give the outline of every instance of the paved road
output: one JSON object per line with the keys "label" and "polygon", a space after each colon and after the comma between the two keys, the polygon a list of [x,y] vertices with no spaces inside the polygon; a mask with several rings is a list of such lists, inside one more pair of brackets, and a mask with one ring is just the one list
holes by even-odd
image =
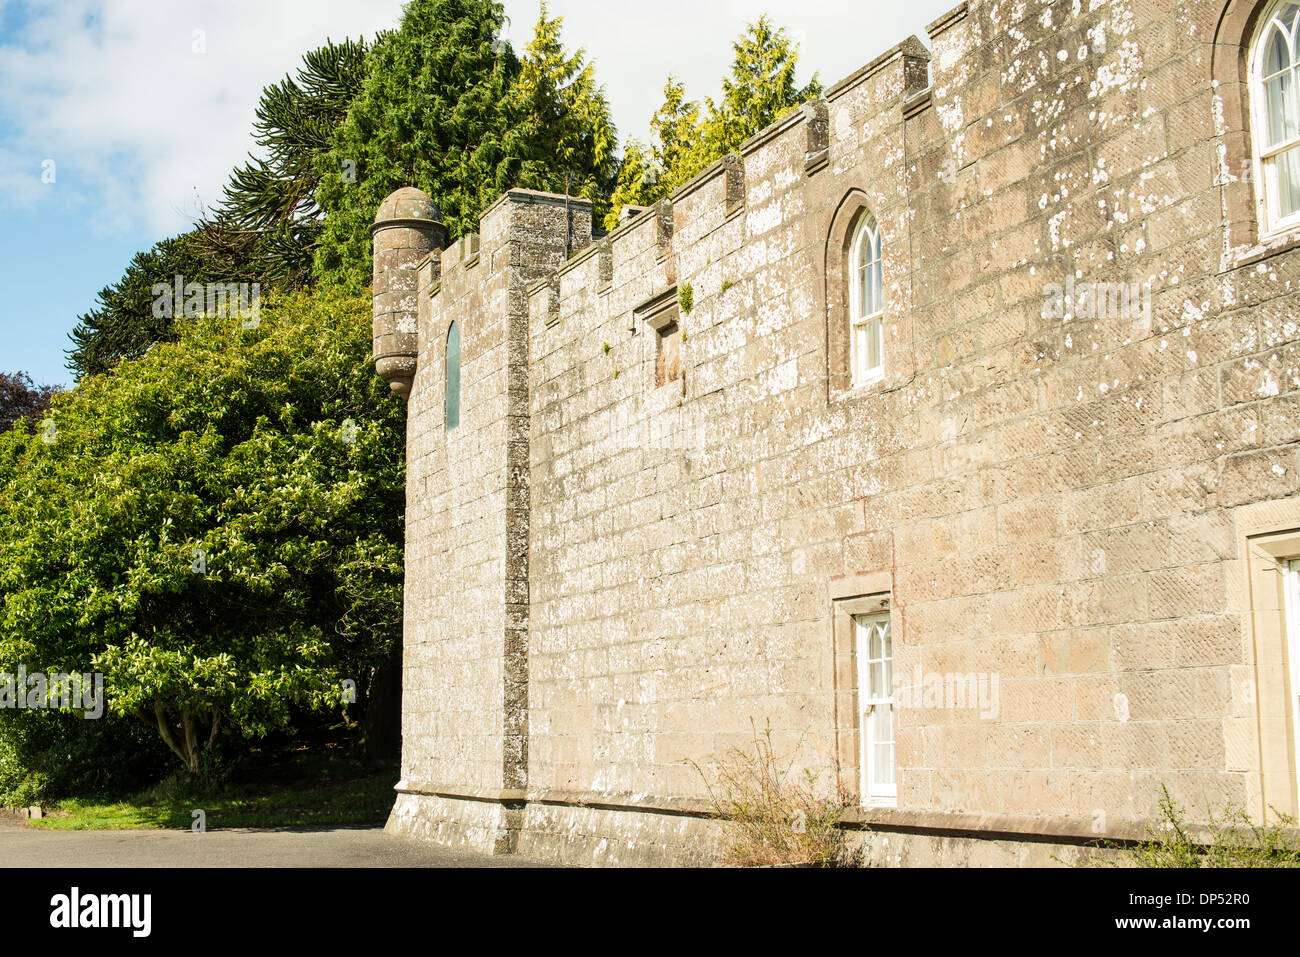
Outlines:
{"label": "paved road", "polygon": [[307,830],[229,829],[197,834],[186,831],[142,830],[94,831],[51,831],[23,826],[0,826],[0,867],[315,867],[537,867],[545,864],[512,856],[498,857],[446,850],[426,843],[394,837],[377,828],[326,828]]}

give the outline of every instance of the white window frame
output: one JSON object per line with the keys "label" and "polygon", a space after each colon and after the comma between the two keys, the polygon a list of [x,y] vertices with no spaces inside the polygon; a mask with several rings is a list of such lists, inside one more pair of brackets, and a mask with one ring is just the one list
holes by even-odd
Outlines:
{"label": "white window frame", "polygon": [[[1261,239],[1273,238],[1300,229],[1300,209],[1285,217],[1277,215],[1278,189],[1276,167],[1269,161],[1294,147],[1300,146],[1300,134],[1278,144],[1264,145],[1269,135],[1270,126],[1267,106],[1268,102],[1262,75],[1264,53],[1278,9],[1292,0],[1273,0],[1261,18],[1251,43],[1248,65],[1252,126],[1252,166]],[[1296,84],[1300,83],[1300,35],[1291,39],[1292,61]],[[1293,85],[1294,94],[1300,99],[1300,86]]]}
{"label": "white window frame", "polygon": [[1284,608],[1287,642],[1290,699],[1289,701],[1293,735],[1292,739],[1295,750],[1295,762],[1293,766],[1300,776],[1300,558],[1282,563],[1284,575]]}
{"label": "white window frame", "polygon": [[[860,788],[861,801],[864,806],[887,807],[897,806],[897,714],[892,677],[893,649],[891,620],[889,611],[881,613],[852,616],[856,663],[859,710]],[[891,772],[892,784],[875,784],[876,762],[873,745],[882,709],[888,709],[893,761]],[[887,659],[890,663],[890,686],[887,695],[875,694],[871,679],[871,663]],[[883,627],[882,659],[872,659],[870,655],[870,635],[876,627]]]}
{"label": "white window frame", "polygon": [[[867,213],[856,229],[849,256],[850,364],[852,383],[855,388],[878,381],[884,377],[884,326],[883,239],[875,218]],[[865,314],[861,296],[860,259],[865,242],[879,250],[878,258],[867,263],[874,262],[881,275],[878,310]],[[865,366],[866,357],[860,354],[858,331],[876,325],[876,333],[879,337],[878,364],[872,367]]]}

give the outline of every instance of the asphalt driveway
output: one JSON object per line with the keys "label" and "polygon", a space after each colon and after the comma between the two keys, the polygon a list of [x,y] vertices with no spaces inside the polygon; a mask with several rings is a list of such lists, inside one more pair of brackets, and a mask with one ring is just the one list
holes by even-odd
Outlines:
{"label": "asphalt driveway", "polygon": [[366,867],[538,867],[546,864],[513,856],[491,856],[450,850],[386,834],[381,828],[259,829],[212,830],[202,834],[176,830],[49,831],[14,823],[0,826],[0,867],[22,868],[45,867],[209,868],[224,867],[296,867],[319,868]]}

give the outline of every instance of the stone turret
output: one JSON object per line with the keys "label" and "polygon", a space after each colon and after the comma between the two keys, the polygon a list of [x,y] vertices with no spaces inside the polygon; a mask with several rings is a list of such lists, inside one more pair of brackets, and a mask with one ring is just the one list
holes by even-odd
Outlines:
{"label": "stone turret", "polygon": [[431,253],[440,252],[447,244],[448,231],[433,200],[418,188],[404,187],[392,193],[380,206],[371,230],[373,238],[373,351],[377,373],[388,382],[391,389],[404,397],[409,395],[417,364],[418,352],[417,301],[418,265]]}

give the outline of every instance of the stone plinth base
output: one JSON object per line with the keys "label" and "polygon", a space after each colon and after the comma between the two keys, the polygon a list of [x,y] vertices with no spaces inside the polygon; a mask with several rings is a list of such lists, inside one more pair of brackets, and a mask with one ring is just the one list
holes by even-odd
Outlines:
{"label": "stone plinth base", "polygon": [[[577,866],[711,866],[720,862],[721,829],[699,802],[560,791],[414,789],[401,785],[385,829],[391,834],[434,842],[441,846],[487,854],[511,854]],[[1129,825],[1104,835],[1091,833],[1083,822],[935,813],[866,812],[858,808],[845,813],[846,840],[864,867],[1027,867],[1070,866],[1115,855],[1097,846],[1104,841],[1133,841],[1140,831]]]}

